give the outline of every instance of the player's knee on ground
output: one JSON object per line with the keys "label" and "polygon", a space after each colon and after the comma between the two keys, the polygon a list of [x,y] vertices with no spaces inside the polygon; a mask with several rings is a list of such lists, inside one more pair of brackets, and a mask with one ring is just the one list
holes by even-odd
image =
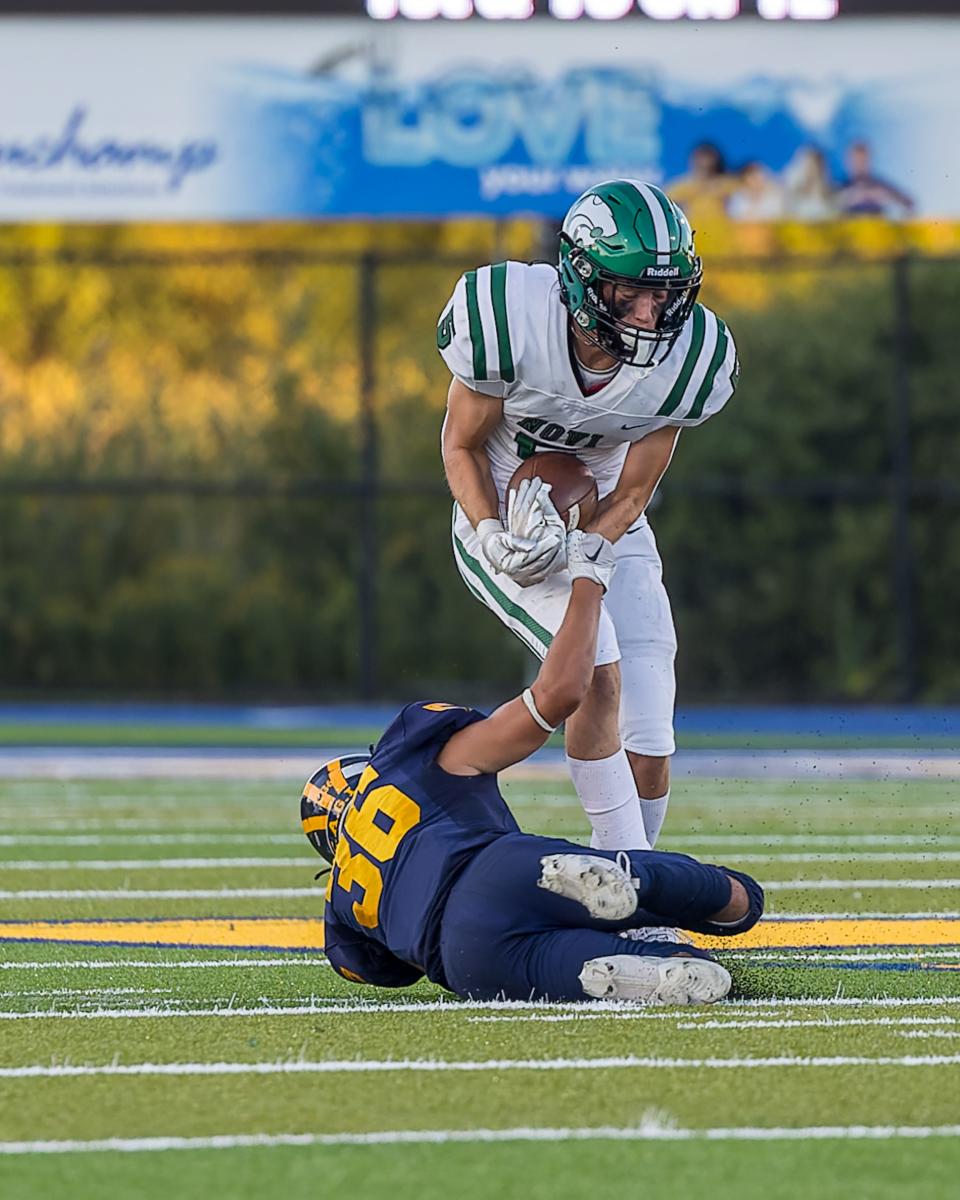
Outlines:
{"label": "player's knee on ground", "polygon": [[764,895],[762,887],[752,877],[724,866],[724,871],[731,883],[731,898],[726,906],[711,916],[710,920],[723,927],[716,932],[731,934],[743,932],[753,927],[764,913]]}

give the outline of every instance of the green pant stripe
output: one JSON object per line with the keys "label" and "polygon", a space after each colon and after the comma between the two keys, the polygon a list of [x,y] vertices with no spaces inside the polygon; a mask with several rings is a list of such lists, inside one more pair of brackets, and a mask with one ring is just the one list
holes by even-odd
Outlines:
{"label": "green pant stripe", "polygon": [[478,580],[490,596],[506,614],[521,624],[535,636],[545,647],[549,647],[552,642],[553,635],[529,614],[507,596],[485,572],[478,561],[470,555],[457,535],[454,533],[454,542],[457,554]]}
{"label": "green pant stripe", "polygon": [[487,380],[487,374],[486,351],[478,301],[477,286],[477,273],[475,269],[467,272],[465,276],[466,286],[466,295],[469,330],[472,346],[474,378],[478,380]]}
{"label": "green pant stripe", "polygon": [[713,387],[716,376],[726,355],[728,340],[725,324],[721,319],[716,318],[718,330],[716,347],[706,374],[687,416],[688,420],[700,418],[705,403]]}
{"label": "green pant stripe", "polygon": [[506,300],[506,284],[507,266],[505,262],[491,266],[491,298],[495,321],[499,354],[499,373],[502,381],[513,382],[515,378],[514,364],[510,342]]}
{"label": "green pant stripe", "polygon": [[703,307],[698,304],[694,306],[692,338],[685,360],[678,376],[667,398],[657,413],[658,416],[669,416],[677,409],[681,402],[703,348],[705,333],[705,319]]}
{"label": "green pant stripe", "polygon": [[[531,635],[524,631],[513,628],[509,628],[508,632],[515,636],[537,657],[543,661],[544,653],[541,647],[534,642]],[[461,576],[469,591],[483,606],[489,610],[489,606],[485,601],[483,595],[477,586],[472,583],[468,576],[461,572]]]}

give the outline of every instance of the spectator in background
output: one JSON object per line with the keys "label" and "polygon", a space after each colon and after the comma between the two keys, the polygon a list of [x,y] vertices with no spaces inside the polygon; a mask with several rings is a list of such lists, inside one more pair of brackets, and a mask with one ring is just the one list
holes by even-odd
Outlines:
{"label": "spectator in background", "polygon": [[719,148],[712,142],[704,141],[695,145],[689,155],[687,173],[667,185],[668,192],[684,210],[692,226],[701,228],[725,219],[727,202],[736,184],[735,176],[728,174],[724,158]]}
{"label": "spectator in background", "polygon": [[784,187],[785,215],[802,220],[824,220],[836,215],[837,210],[834,187],[823,152],[817,146],[805,145],[798,149],[781,174]]}
{"label": "spectator in background", "polygon": [[738,174],[738,186],[729,198],[728,211],[731,218],[739,221],[758,222],[776,220],[784,215],[784,197],[782,189],[775,177],[759,161],[751,161],[744,165]]}
{"label": "spectator in background", "polygon": [[837,205],[840,213],[850,215],[872,215],[896,218],[910,215],[915,207],[912,198],[888,182],[872,174],[871,153],[869,145],[863,141],[854,141],[847,149],[846,164],[849,175],[837,194]]}

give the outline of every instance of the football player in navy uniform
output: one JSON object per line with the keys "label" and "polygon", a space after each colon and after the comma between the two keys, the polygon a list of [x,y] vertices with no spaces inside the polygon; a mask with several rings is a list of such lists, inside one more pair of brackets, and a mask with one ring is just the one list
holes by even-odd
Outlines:
{"label": "football player in navy uniform", "polygon": [[[567,539],[567,564],[573,581],[566,613],[532,686],[488,716],[476,710],[444,703],[413,703],[402,709],[369,756],[351,753],[328,762],[307,782],[301,802],[302,827],[313,845],[333,866],[326,891],[325,950],[334,969],[348,980],[387,987],[409,986],[423,976],[465,998],[569,1001],[605,998],[672,1004],[715,1002],[732,986],[729,973],[706,952],[680,941],[676,929],[731,936],[753,927],[763,911],[763,891],[751,877],[732,869],[703,864],[685,855],[652,851],[591,849],[566,840],[523,834],[498,789],[497,772],[530,756],[581,703],[592,677],[602,597],[616,566],[613,548],[600,534],[575,531]],[[518,504],[550,514],[546,490],[537,478],[522,484]]]}

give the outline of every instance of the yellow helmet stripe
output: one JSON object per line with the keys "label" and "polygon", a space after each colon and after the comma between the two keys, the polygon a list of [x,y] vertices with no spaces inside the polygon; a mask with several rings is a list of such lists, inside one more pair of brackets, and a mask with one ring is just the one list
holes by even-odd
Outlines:
{"label": "yellow helmet stripe", "polygon": [[340,760],[334,760],[327,764],[327,769],[329,780],[333,787],[338,791],[348,791],[349,789],[340,764]]}
{"label": "yellow helmet stripe", "polygon": [[328,816],[324,814],[319,815],[303,819],[302,824],[303,830],[306,835],[317,831],[326,830],[328,823]]}

